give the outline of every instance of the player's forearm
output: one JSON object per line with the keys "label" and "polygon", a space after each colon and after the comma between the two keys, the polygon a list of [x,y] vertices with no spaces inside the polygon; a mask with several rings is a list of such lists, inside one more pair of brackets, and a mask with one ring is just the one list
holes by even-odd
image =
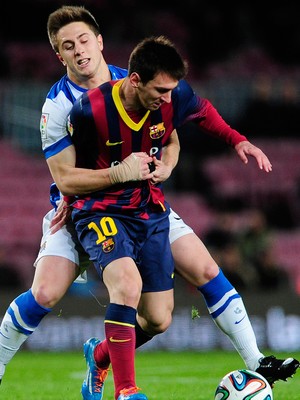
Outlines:
{"label": "player's forearm", "polygon": [[175,168],[178,162],[180,150],[180,144],[176,130],[174,130],[171,135],[169,141],[166,146],[164,146],[162,154],[162,160],[165,165],[169,167],[170,167],[171,171]]}
{"label": "player's forearm", "polygon": [[58,175],[53,177],[59,189],[64,196],[81,195],[105,189],[113,185],[112,184],[109,173],[109,168],[96,170],[84,169],[80,168],[70,167],[63,172]]}
{"label": "player's forearm", "polygon": [[224,141],[231,146],[234,147],[239,143],[243,141],[247,141],[247,138],[239,133],[239,132],[232,128],[226,123],[218,112],[214,107],[208,100],[204,100],[205,102],[203,116],[205,118],[201,118],[199,125],[203,130],[211,135]]}
{"label": "player's forearm", "polygon": [[149,168],[149,164],[152,160],[152,158],[143,152],[132,153],[123,160],[119,164],[109,168],[97,169],[96,170],[79,168],[74,166],[74,161],[72,156],[66,157],[69,153],[65,151],[65,158],[67,161],[61,162],[61,156],[47,160],[50,171],[55,182],[60,191],[64,196],[83,195],[108,188],[113,185],[130,181],[150,180],[153,176]]}
{"label": "player's forearm", "polygon": [[52,176],[57,186],[64,196],[82,195],[107,188],[112,185],[109,175],[108,169],[89,169],[77,168],[75,167],[76,161],[75,146],[70,146],[57,154],[47,159],[47,163]]}

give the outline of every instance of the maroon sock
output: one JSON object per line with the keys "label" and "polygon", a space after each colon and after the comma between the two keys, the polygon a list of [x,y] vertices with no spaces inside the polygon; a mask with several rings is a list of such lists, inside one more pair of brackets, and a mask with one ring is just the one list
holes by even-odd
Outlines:
{"label": "maroon sock", "polygon": [[105,329],[108,347],[113,371],[115,388],[116,399],[122,389],[136,386],[135,381],[135,367],[134,363],[135,353],[135,331],[133,326],[119,325],[106,322],[105,325]]}
{"label": "maroon sock", "polygon": [[110,360],[108,347],[106,339],[105,339],[95,347],[94,356],[97,366],[103,369],[104,369],[108,368],[110,364]]}

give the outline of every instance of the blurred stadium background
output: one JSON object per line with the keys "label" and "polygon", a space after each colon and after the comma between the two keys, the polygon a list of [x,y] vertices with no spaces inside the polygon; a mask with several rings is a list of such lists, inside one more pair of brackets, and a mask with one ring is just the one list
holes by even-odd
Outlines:
{"label": "blurred stadium background", "polygon": [[[5,10],[6,23],[0,26],[0,221],[0,317],[13,297],[30,286],[34,270],[32,265],[40,245],[42,216],[49,210],[49,186],[52,181],[41,151],[39,121],[42,104],[50,87],[65,71],[48,44],[46,25],[48,14],[63,4],[85,5],[98,18],[104,39],[104,55],[107,62],[125,67],[131,50],[138,40],[153,34],[166,34],[177,44],[189,62],[190,67],[188,79],[199,94],[211,100],[225,120],[265,151],[273,165],[273,173],[267,174],[260,172],[252,159],[247,167],[241,163],[233,150],[188,125],[180,133],[182,150],[179,164],[166,185],[166,195],[172,206],[206,243],[244,298],[261,346],[283,351],[300,349],[300,124],[300,28],[296,5],[273,5],[267,13],[262,13],[258,5],[246,1],[232,6],[215,2],[200,4],[195,0],[173,1],[142,3],[132,0],[116,0],[113,6],[106,0],[58,1],[32,0],[7,3]],[[106,303],[106,292],[92,270],[89,285],[73,285],[68,295],[26,344],[31,349],[71,349],[80,347],[88,336],[98,335],[103,323],[98,317]],[[230,348],[231,344],[217,333],[197,292],[178,278],[176,286],[176,309],[173,326],[168,331],[147,348],[190,349]],[[266,240],[268,244],[264,266],[248,257],[247,249],[258,253],[260,244]],[[191,307],[198,308],[200,318],[191,319]],[[187,330],[191,333],[184,344],[182,338]],[[224,231],[227,239],[230,232],[231,243],[224,243]]]}

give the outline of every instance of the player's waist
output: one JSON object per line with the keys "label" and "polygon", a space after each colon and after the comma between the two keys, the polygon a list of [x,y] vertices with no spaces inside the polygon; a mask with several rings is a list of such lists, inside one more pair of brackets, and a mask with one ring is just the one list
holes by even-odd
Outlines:
{"label": "player's waist", "polygon": [[74,201],[71,205],[73,208],[86,211],[107,211],[120,214],[122,213],[135,214],[139,214],[148,211],[149,208],[157,212],[165,211],[166,209],[164,195],[161,189],[157,187],[144,187],[138,189],[114,192],[99,192],[93,193],[87,196],[79,196],[75,197]]}

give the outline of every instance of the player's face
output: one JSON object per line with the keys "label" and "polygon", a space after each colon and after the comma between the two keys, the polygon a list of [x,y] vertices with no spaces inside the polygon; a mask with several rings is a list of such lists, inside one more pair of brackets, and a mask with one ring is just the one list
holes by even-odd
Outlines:
{"label": "player's face", "polygon": [[103,42],[100,34],[97,38],[93,31],[83,22],[73,22],[59,29],[57,36],[59,52],[58,56],[61,61],[67,68],[68,77],[78,85],[84,85],[88,79],[92,79],[96,76],[100,75],[100,70],[101,62],[103,59],[102,53],[103,47]]}
{"label": "player's face", "polygon": [[171,102],[171,94],[173,89],[178,86],[178,81],[168,75],[164,73],[158,73],[153,80],[147,82],[145,85],[140,81],[137,89],[139,100],[142,106],[147,109],[151,111],[157,110],[162,104]]}

